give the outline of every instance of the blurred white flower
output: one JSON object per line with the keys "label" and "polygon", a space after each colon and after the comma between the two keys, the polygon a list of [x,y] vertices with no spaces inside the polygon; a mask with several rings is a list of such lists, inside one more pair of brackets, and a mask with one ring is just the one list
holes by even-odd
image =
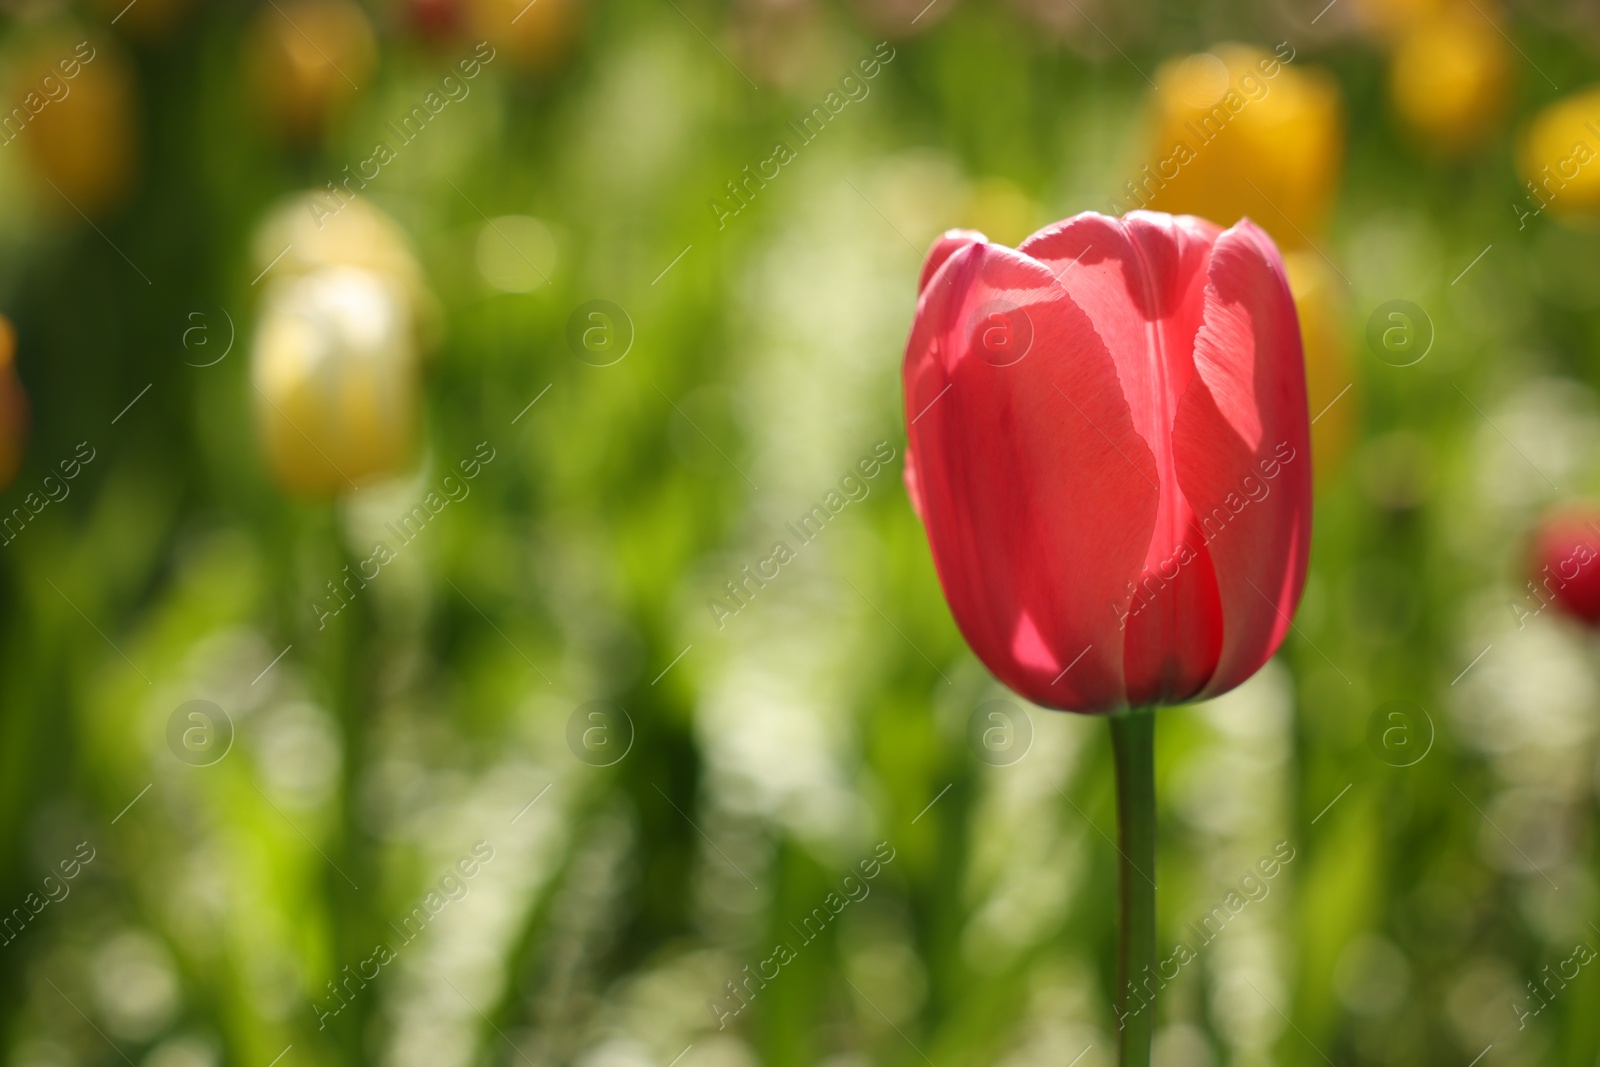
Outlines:
{"label": "blurred white flower", "polygon": [[147,932],[129,930],[115,935],[96,952],[92,974],[95,998],[111,1034],[131,1040],[145,1040],[159,1032],[173,1016],[179,1004],[178,978],[170,954],[161,942]]}
{"label": "blurred white flower", "polygon": [[258,713],[253,722],[253,744],[260,773],[275,801],[301,808],[315,807],[330,798],[337,784],[342,761],[341,744],[332,718],[321,708],[307,702],[292,702]]}
{"label": "blurred white flower", "polygon": [[1351,1011],[1361,1015],[1388,1016],[1395,1014],[1404,1005],[1410,982],[1410,966],[1404,954],[1388,939],[1371,933],[1355,936],[1342,950],[1336,962],[1333,974],[1334,988],[1342,1004]]}
{"label": "blurred white flower", "polygon": [[193,1036],[183,1036],[166,1041],[154,1048],[144,1060],[145,1067],[215,1067],[220,1062],[215,1048],[212,1043]]}
{"label": "blurred white flower", "polygon": [[1600,443],[1600,422],[1594,393],[1586,386],[1566,378],[1539,378],[1522,385],[1501,403],[1491,405],[1489,395],[1470,398],[1486,415],[1478,421],[1473,468],[1478,474],[1484,496],[1502,508],[1521,509],[1559,496],[1556,486],[1573,484],[1587,470]]}

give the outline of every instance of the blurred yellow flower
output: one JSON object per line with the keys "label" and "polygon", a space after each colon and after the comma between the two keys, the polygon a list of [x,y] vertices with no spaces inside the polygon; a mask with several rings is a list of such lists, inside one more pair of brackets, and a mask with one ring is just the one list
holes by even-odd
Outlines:
{"label": "blurred yellow flower", "polygon": [[402,286],[417,318],[426,328],[435,316],[434,299],[425,282],[413,245],[399,224],[360,195],[338,200],[325,190],[316,190],[284,202],[265,219],[252,238],[251,252],[259,270],[271,265],[267,278],[280,280],[337,265],[358,267],[391,277]]}
{"label": "blurred yellow flower", "polygon": [[294,141],[314,140],[335,120],[374,70],[378,50],[371,24],[360,6],[347,0],[283,0],[260,7],[246,43],[246,60],[254,89],[268,118],[280,132]]}
{"label": "blurred yellow flower", "polygon": [[1329,484],[1344,466],[1359,424],[1361,409],[1361,391],[1348,342],[1344,285],[1317,251],[1299,250],[1285,254],[1285,265],[1301,328],[1304,351],[1309,411],[1315,421],[1311,426],[1314,481],[1319,489]]}
{"label": "blurred yellow flower", "polygon": [[331,267],[276,284],[266,297],[255,337],[251,374],[262,441],[271,471],[283,489],[306,495],[331,495],[359,487],[374,478],[399,472],[410,457],[415,433],[419,388],[417,359],[406,300],[400,287],[387,276],[354,267]]}
{"label": "blurred yellow flower", "polygon": [[[1381,43],[1395,43],[1409,34],[1416,25],[1444,13],[1450,5],[1461,0],[1353,0],[1354,19],[1370,37]],[[1477,0],[1483,7],[1492,8],[1490,0]]]}
{"label": "blurred yellow flower", "polygon": [[135,170],[139,143],[138,109],[135,102],[136,87],[131,67],[112,42],[69,35],[53,35],[30,48],[7,89],[8,98],[18,104],[6,117],[4,141],[21,140],[40,175],[56,188],[44,192],[45,202],[56,201],[61,213],[71,216],[79,211],[91,217],[102,215],[120,201]]}
{"label": "blurred yellow flower", "polygon": [[1030,236],[1043,220],[1037,204],[1021,188],[1007,179],[990,176],[976,181],[958,218],[959,226],[983,232],[993,241],[1014,247]]}
{"label": "blurred yellow flower", "polygon": [[1569,220],[1600,215],[1600,86],[1593,86],[1553,103],[1534,116],[1522,134],[1516,156],[1518,170],[1525,183],[1525,200],[1518,210],[1519,217],[1533,216],[1548,208],[1553,215]]}
{"label": "blurred yellow flower", "polygon": [[1394,107],[1404,122],[1436,150],[1451,155],[1463,155],[1479,147],[1498,130],[1507,111],[1511,72],[1508,43],[1487,16],[1467,6],[1454,6],[1416,23],[1400,42],[1393,55],[1389,73],[1389,88]]}
{"label": "blurred yellow flower", "polygon": [[1222,44],[1210,51],[1164,63],[1154,78],[1160,88],[1151,95],[1153,136],[1147,165],[1119,190],[1113,208],[1120,211],[1138,207],[1203,216],[1225,227],[1248,215],[1285,248],[1306,246],[1321,231],[1342,167],[1344,131],[1343,108],[1335,81],[1323,72],[1295,66],[1295,49],[1282,43],[1271,53],[1247,45]]}
{"label": "blurred yellow flower", "polygon": [[253,241],[257,263],[271,264],[255,335],[251,369],[258,428],[268,465],[276,481],[287,491],[312,497],[339,494],[401,471],[412,457],[419,418],[421,368],[418,317],[429,318],[433,303],[406,238],[393,221],[362,199],[351,200],[336,216],[320,217],[313,213],[314,195],[290,201],[267,219]]}
{"label": "blurred yellow flower", "polygon": [[466,0],[469,31],[474,39],[486,40],[497,50],[503,49],[514,64],[540,72],[551,70],[567,55],[581,28],[584,17],[584,0]]}

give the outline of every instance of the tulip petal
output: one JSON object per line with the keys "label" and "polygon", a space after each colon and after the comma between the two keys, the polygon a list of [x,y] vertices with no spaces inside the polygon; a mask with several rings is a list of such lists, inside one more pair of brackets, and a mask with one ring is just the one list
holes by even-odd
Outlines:
{"label": "tulip petal", "polygon": [[982,661],[1008,686],[1041,705],[1084,711],[1108,711],[1125,705],[1122,620],[1151,537],[1158,503],[1155,459],[1136,430],[1115,363],[1088,316],[1040,263],[1008,249],[974,240],[947,254],[928,278],[906,353],[904,370],[909,464],[938,573],[959,628]]}
{"label": "tulip petal", "polygon": [[1046,228],[1023,243],[1018,250],[1044,263],[1089,316],[1115,362],[1136,430],[1152,452],[1162,493],[1153,533],[1141,562],[1129,616],[1125,658],[1128,698],[1134,704],[1161,704],[1185,701],[1204,688],[1216,669],[1222,645],[1222,608],[1212,562],[1196,529],[1194,513],[1178,482],[1172,435],[1175,412],[1195,370],[1192,353],[1203,315],[1207,265],[1219,228],[1204,219],[1137,211],[1116,219],[1088,212]]}
{"label": "tulip petal", "polygon": [[979,231],[962,229],[951,229],[942,234],[930,248],[925,258],[918,284],[919,293],[926,289],[928,283],[945,261],[956,252],[970,244],[987,242],[986,236]]}
{"label": "tulip petal", "polygon": [[1214,696],[1235,687],[1261,667],[1282,641],[1303,587],[1309,551],[1312,483],[1304,367],[1298,322],[1281,258],[1273,243],[1250,221],[1245,219],[1219,236],[1211,253],[1202,324],[1195,339],[1194,374],[1178,406],[1173,432],[1179,485],[1194,509],[1216,571],[1224,620],[1221,659],[1203,696]]}
{"label": "tulip petal", "polygon": [[1184,506],[1187,525],[1179,533],[1180,541],[1170,554],[1155,562],[1146,561],[1130,605],[1124,658],[1129,704],[1135,707],[1185,703],[1203,690],[1214,675],[1221,656],[1225,629],[1221,596],[1215,566],[1189,510]]}

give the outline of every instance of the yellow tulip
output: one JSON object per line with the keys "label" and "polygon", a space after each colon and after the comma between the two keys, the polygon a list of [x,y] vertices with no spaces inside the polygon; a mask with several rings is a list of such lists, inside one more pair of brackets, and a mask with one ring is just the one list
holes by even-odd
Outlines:
{"label": "yellow tulip", "polygon": [[1402,39],[1392,58],[1389,76],[1390,95],[1398,114],[1433,148],[1448,155],[1463,155],[1481,146],[1499,127],[1507,109],[1511,70],[1508,43],[1487,16],[1466,6],[1449,8],[1436,16],[1419,21]]}
{"label": "yellow tulip", "polygon": [[1600,217],[1600,86],[1590,87],[1546,107],[1533,118],[1522,135],[1517,155],[1517,167],[1525,183],[1525,198],[1517,214],[1524,219],[1548,209],[1552,215],[1569,220]]}
{"label": "yellow tulip", "polygon": [[[1459,0],[1353,0],[1354,19],[1366,32],[1368,36],[1382,43],[1396,43],[1412,31],[1418,24],[1439,16]],[[1486,10],[1494,10],[1490,0],[1473,0]]]}
{"label": "yellow tulip", "polygon": [[269,120],[283,134],[294,141],[314,140],[339,116],[361,86],[370,80],[378,53],[372,27],[362,8],[349,0],[280,0],[259,8],[247,42],[247,64],[258,97]]}
{"label": "yellow tulip", "polygon": [[129,186],[138,154],[138,127],[134,77],[130,66],[112,42],[72,34],[51,37],[30,48],[9,88],[7,97],[19,103],[5,116],[4,141],[21,140],[41,177],[55,188],[42,191],[47,204],[54,201],[61,214],[100,216],[117,204]]}
{"label": "yellow tulip", "polygon": [[308,497],[340,494],[402,471],[412,457],[419,419],[421,370],[418,316],[427,317],[433,304],[407,239],[396,223],[363,199],[350,199],[329,213],[329,194],[296,197],[271,215],[256,234],[253,250],[267,286],[254,338],[251,374],[259,434],[271,474],[283,489]]}
{"label": "yellow tulip", "polygon": [[417,316],[426,326],[434,316],[433,297],[426,285],[412,243],[399,225],[365,198],[336,185],[294,197],[284,202],[265,219],[252,238],[251,252],[259,270],[269,267],[267,279],[280,280],[338,265],[354,266],[389,276],[402,286]]}
{"label": "yellow tulip", "polygon": [[1326,73],[1298,66],[1293,48],[1281,44],[1275,54],[1239,44],[1225,44],[1205,53],[1167,62],[1154,77],[1160,88],[1152,94],[1153,134],[1148,163],[1125,183],[1112,207],[1119,211],[1138,207],[1204,216],[1226,227],[1248,215],[1287,248],[1309,245],[1320,232],[1336,189],[1343,156],[1343,112],[1337,85]]}
{"label": "yellow tulip", "polygon": [[387,276],[353,267],[331,267],[276,284],[266,297],[255,337],[251,373],[262,442],[271,471],[285,490],[311,496],[338,494],[402,470],[411,456],[418,413],[418,365],[404,291]]}
{"label": "yellow tulip", "polygon": [[566,56],[578,34],[584,17],[584,0],[468,0],[467,20],[475,39],[487,40],[497,51],[503,51],[514,64],[540,72],[551,70]]}
{"label": "yellow tulip", "polygon": [[1299,250],[1285,254],[1286,269],[1301,328],[1304,351],[1309,411],[1316,421],[1312,425],[1313,475],[1318,488],[1328,485],[1341,470],[1351,448],[1360,417],[1360,389],[1348,341],[1345,286],[1317,251]]}

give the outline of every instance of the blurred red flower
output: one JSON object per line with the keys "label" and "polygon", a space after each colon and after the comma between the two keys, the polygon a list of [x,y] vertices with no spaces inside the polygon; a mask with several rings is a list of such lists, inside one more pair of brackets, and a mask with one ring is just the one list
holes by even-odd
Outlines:
{"label": "blurred red flower", "polygon": [[1535,609],[1518,611],[1519,624],[1551,602],[1561,611],[1592,625],[1600,625],[1600,509],[1574,505],[1546,516],[1534,531],[1531,548],[1529,592],[1537,599]]}

